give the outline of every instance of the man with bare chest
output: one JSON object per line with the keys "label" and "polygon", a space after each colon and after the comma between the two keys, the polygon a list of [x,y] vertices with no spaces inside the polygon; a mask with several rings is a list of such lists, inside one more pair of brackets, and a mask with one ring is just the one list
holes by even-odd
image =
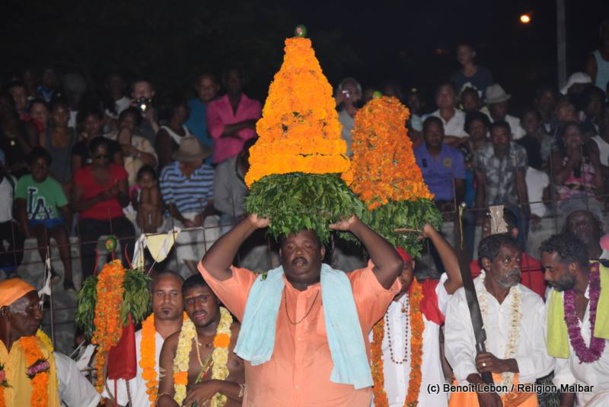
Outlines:
{"label": "man with bare chest", "polygon": [[240,327],[227,310],[219,305],[220,302],[199,273],[187,279],[182,288],[185,309],[189,319],[184,321],[181,331],[168,337],[162,349],[160,358],[161,376],[157,405],[161,407],[185,406],[192,407],[209,406],[218,407],[241,406],[244,392],[244,365],[242,360],[233,353]]}

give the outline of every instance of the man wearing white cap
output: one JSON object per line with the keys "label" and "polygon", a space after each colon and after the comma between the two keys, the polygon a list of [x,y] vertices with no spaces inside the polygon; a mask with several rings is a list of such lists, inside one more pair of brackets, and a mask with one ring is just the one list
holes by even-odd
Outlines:
{"label": "man wearing white cap", "polygon": [[510,126],[512,133],[512,139],[517,140],[523,137],[525,133],[520,123],[519,119],[508,114],[508,101],[511,97],[511,95],[506,93],[504,89],[498,84],[494,84],[486,88],[485,96],[485,100],[488,110],[487,114],[492,122],[501,121],[507,122]]}
{"label": "man wearing white cap", "polygon": [[580,93],[592,84],[592,79],[588,74],[581,72],[577,72],[570,75],[568,79],[566,84],[562,87],[560,91],[562,95],[571,95]]}

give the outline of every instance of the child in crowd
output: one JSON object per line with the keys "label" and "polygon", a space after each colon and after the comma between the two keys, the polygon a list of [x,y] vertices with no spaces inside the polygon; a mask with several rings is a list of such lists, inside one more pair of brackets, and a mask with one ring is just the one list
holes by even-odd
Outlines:
{"label": "child in crowd", "polygon": [[156,233],[163,223],[162,202],[161,194],[158,185],[158,178],[153,166],[144,166],[137,172],[137,184],[131,188],[130,195],[132,205],[137,212],[136,222],[141,229],[143,233]]}
{"label": "child in crowd", "polygon": [[[18,218],[25,236],[34,236],[37,240],[38,250],[42,260],[46,259],[51,237],[55,239],[64,268],[64,289],[74,291],[75,289],[72,277],[72,269],[68,229],[71,224],[71,214],[67,199],[59,182],[49,176],[52,159],[47,150],[41,147],[34,147],[28,156],[27,160],[31,173],[20,178],[17,185],[15,193]],[[52,268],[51,271],[54,281],[60,278]]]}

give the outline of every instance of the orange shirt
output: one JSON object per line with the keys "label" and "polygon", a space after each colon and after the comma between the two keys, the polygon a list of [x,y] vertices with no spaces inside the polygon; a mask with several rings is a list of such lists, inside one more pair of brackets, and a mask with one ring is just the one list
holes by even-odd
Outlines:
{"label": "orange shirt", "polygon": [[[245,361],[246,388],[243,407],[272,407],[276,406],[305,407],[309,406],[330,407],[370,407],[372,388],[356,390],[350,385],[331,383],[330,378],[333,365],[328,344],[319,282],[304,291],[295,290],[286,280],[284,275],[285,286],[277,319],[277,329],[274,350],[270,361],[256,366]],[[372,271],[373,265],[370,261],[368,267],[348,273],[368,354],[369,350],[368,335],[374,323],[382,317],[391,301],[401,287],[397,279],[389,290],[382,288]],[[257,275],[249,270],[232,267],[233,276],[225,281],[218,281],[209,274],[200,263],[199,269],[205,279],[221,301],[238,319],[242,320],[249,292]]]}

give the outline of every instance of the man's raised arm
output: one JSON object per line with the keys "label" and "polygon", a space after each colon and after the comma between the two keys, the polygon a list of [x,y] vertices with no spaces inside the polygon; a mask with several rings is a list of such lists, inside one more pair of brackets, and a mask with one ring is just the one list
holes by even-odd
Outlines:
{"label": "man's raised arm", "polygon": [[242,243],[254,232],[258,229],[269,226],[269,220],[265,218],[260,218],[255,214],[251,214],[214,243],[206,253],[201,261],[204,268],[216,279],[222,281],[228,279],[233,275],[230,267]]}
{"label": "man's raised arm", "polygon": [[392,245],[362,222],[355,216],[346,220],[330,225],[330,229],[342,231],[349,231],[359,239],[367,250],[374,265],[373,271],[378,281],[385,289],[389,289],[402,271],[403,266],[403,262],[399,255]]}

